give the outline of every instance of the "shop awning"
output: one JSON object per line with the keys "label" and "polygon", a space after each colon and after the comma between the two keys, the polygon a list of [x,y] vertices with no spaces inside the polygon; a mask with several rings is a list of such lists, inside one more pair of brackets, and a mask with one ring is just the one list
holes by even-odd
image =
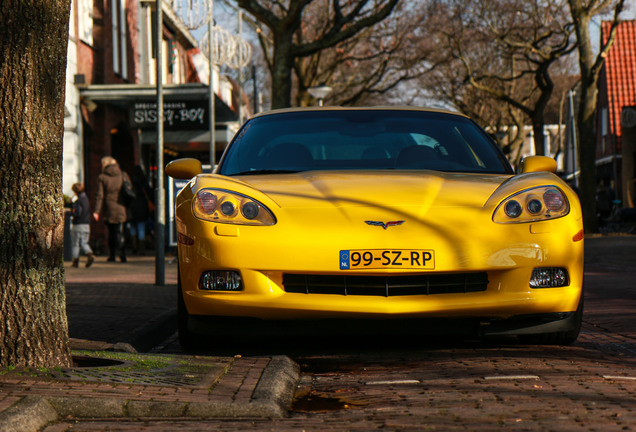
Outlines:
{"label": "shop awning", "polygon": [[[164,104],[164,142],[183,145],[187,143],[209,143],[209,87],[202,84],[181,84],[163,86]],[[156,143],[156,87],[152,85],[120,84],[116,85],[90,85],[80,88],[81,102],[90,109],[95,108],[100,104],[107,104],[128,112],[128,127],[141,131],[140,138],[142,144]],[[215,141],[220,144],[220,149],[230,140],[238,128],[238,118],[232,109],[215,94]]]}
{"label": "shop awning", "polygon": [[[79,88],[81,98],[84,104],[91,103],[104,103],[117,106],[125,109],[135,103],[144,102],[151,103],[156,102],[156,86],[152,85],[126,84],[114,84],[112,85],[88,85]],[[167,84],[163,86],[164,103],[175,103],[192,101],[207,102],[209,97],[209,90],[207,85],[196,83],[192,84]],[[239,119],[232,109],[221,99],[215,94],[215,119],[217,123],[235,122]]]}

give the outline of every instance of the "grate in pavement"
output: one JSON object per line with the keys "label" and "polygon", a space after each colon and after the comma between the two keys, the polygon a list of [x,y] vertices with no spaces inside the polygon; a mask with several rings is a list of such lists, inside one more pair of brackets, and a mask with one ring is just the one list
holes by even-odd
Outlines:
{"label": "grate in pavement", "polygon": [[226,373],[233,361],[231,357],[215,357],[147,354],[140,355],[134,354],[98,351],[74,353],[74,359],[80,367],[40,370],[13,370],[11,374],[62,380],[140,385],[172,386],[194,388],[209,388],[222,376]]}
{"label": "grate in pavement", "polygon": [[214,367],[210,366],[200,368],[197,372],[189,373],[180,370],[178,366],[168,368],[143,371],[126,370],[118,371],[116,367],[102,368],[76,368],[66,369],[61,372],[59,376],[54,376],[54,378],[84,381],[91,381],[143,385],[171,386],[184,387],[208,387],[212,385],[220,375]]}

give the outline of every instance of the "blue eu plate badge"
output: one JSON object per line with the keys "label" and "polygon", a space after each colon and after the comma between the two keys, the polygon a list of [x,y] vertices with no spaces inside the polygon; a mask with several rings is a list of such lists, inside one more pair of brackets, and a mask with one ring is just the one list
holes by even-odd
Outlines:
{"label": "blue eu plate badge", "polygon": [[350,269],[350,254],[349,250],[341,250],[339,255],[340,257],[340,269],[342,270],[346,270]]}

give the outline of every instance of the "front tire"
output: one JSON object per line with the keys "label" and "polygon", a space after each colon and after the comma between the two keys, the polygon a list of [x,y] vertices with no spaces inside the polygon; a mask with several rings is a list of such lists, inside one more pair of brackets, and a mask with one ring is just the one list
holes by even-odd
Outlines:
{"label": "front tire", "polygon": [[188,325],[190,316],[187,310],[183,297],[180,275],[180,271],[178,271],[177,298],[177,311],[178,333],[179,343],[184,350],[192,350],[198,347],[199,341],[197,335],[189,330]]}
{"label": "front tire", "polygon": [[575,324],[573,329],[559,332],[539,334],[521,335],[518,336],[520,342],[526,344],[549,345],[569,345],[573,343],[577,340],[580,333],[582,322],[584,302],[583,291],[581,295],[577,309],[574,315],[574,320]]}

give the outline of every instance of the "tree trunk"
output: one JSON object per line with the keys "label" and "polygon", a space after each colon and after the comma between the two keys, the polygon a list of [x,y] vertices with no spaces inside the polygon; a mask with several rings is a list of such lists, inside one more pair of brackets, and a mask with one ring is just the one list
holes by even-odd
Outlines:
{"label": "tree trunk", "polygon": [[550,149],[545,147],[545,135],[544,137],[545,122],[544,118],[547,105],[553,93],[554,85],[548,71],[550,63],[546,63],[541,65],[535,75],[535,81],[540,91],[539,97],[535,104],[534,108],[531,115],[535,145],[535,149],[536,155],[546,156],[550,156]]}
{"label": "tree trunk", "polygon": [[577,136],[579,163],[581,173],[579,187],[585,232],[589,233],[597,231],[597,209],[595,196],[597,179],[595,162],[596,156],[595,112],[597,97],[597,78],[593,71],[595,56],[591,44],[591,40],[589,32],[590,17],[585,15],[585,11],[577,2],[571,1],[571,13],[576,26],[576,30],[581,78],[579,105],[577,109]]}
{"label": "tree trunk", "polygon": [[581,91],[580,105],[577,113],[578,135],[577,141],[579,145],[578,151],[579,155],[579,162],[581,175],[579,184],[585,231],[589,233],[597,231],[597,213],[596,196],[597,180],[595,158],[596,160],[596,137],[595,112],[597,96],[597,89],[596,80]]}
{"label": "tree trunk", "polygon": [[549,154],[546,155],[545,148],[544,126],[543,117],[543,112],[536,114],[541,119],[533,119],[532,124],[533,130],[533,134],[534,146],[535,154],[539,156],[549,156]]}
{"label": "tree trunk", "polygon": [[272,74],[272,100],[271,109],[286,108],[291,106],[292,82],[292,76],[294,57],[292,53],[293,44],[291,31],[287,32],[279,31],[275,35],[274,49],[271,76]]}
{"label": "tree trunk", "polygon": [[65,305],[63,252],[62,148],[63,136],[65,76],[70,0],[6,0],[0,10],[0,111],[0,152],[3,166],[0,182],[0,317],[0,366],[12,365],[37,367],[69,366],[71,361]]}

